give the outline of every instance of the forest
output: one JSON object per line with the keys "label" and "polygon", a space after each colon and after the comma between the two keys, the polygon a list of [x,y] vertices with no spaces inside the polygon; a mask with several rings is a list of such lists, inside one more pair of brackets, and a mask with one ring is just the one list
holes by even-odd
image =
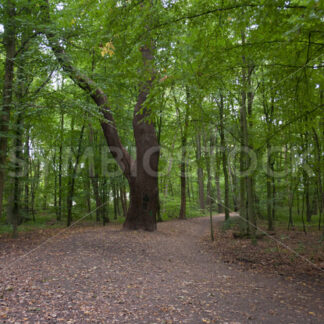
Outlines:
{"label": "forest", "polygon": [[[141,251],[154,245],[162,258],[178,259],[172,247],[189,253],[190,237],[204,237],[221,260],[243,268],[269,254],[269,260],[259,261],[263,272],[280,258],[283,273],[294,274],[301,263],[310,267],[306,272],[302,265],[299,272],[321,277],[324,271],[324,157],[323,153],[324,133],[324,27],[324,3],[318,0],[237,0],[2,0],[0,7],[0,237],[2,270],[9,269],[14,257],[23,256],[50,237],[72,232],[69,244],[101,246],[113,242],[113,249],[120,244],[120,256],[126,260],[130,248],[141,259]],[[169,317],[140,313],[142,317],[117,317],[116,323],[182,323],[182,312],[168,309],[164,311]],[[303,311],[295,323],[321,323],[323,295],[308,297],[320,309]],[[41,312],[37,310],[25,317],[33,323],[38,320],[54,323],[68,319],[59,309]],[[187,323],[219,323],[216,315],[190,315],[187,308]],[[3,314],[9,319],[23,320],[23,311],[10,309],[11,300]],[[177,237],[168,241],[159,235],[165,233],[182,236],[189,245],[184,248]],[[114,323],[103,310],[98,310],[98,323]],[[295,316],[291,314],[272,315],[272,321],[286,322]],[[88,247],[81,251],[76,250],[74,258],[87,258]],[[221,320],[245,320],[233,315],[220,315]],[[98,259],[86,262],[90,268],[102,267]],[[5,295],[15,290],[13,285],[3,282]],[[91,318],[94,306],[89,306],[81,319]],[[43,262],[44,269],[34,277],[54,272]],[[255,322],[271,322],[270,317],[253,317]],[[55,254],[63,253],[64,248],[52,243]],[[84,240],[76,241],[76,235],[81,235]],[[115,229],[123,229],[117,238]],[[138,273],[147,271],[143,264]],[[115,271],[123,273],[122,264]],[[77,304],[70,308],[80,310]]]}

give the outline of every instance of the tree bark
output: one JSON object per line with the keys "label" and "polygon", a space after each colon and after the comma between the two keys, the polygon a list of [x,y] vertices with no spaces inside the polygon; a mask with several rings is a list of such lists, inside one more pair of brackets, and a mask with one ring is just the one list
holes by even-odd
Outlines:
{"label": "tree bark", "polygon": [[13,1],[9,0],[6,0],[4,4],[4,30],[3,41],[6,55],[4,71],[4,79],[2,97],[2,108],[0,118],[0,218],[2,214],[2,209],[4,188],[5,176],[8,139],[7,135],[9,126],[10,113],[12,102],[13,83],[14,75],[14,62],[16,41],[15,8]]}
{"label": "tree bark", "polygon": [[179,219],[186,219],[186,171],[187,141],[188,132],[189,118],[189,109],[190,95],[189,90],[186,86],[186,100],[185,109],[184,124],[182,128],[180,110],[176,102],[176,108],[178,113],[180,130],[181,132],[181,159],[180,168],[181,198],[181,202],[179,215]]}
{"label": "tree bark", "polygon": [[196,137],[196,151],[197,169],[198,185],[199,201],[199,205],[201,210],[205,210],[205,204],[204,185],[204,178],[203,169],[201,166],[202,161],[201,160],[202,156],[201,151],[201,135],[199,132]]}
{"label": "tree bark", "polygon": [[71,173],[69,176],[68,188],[67,199],[67,226],[70,226],[72,222],[72,215],[73,199],[74,195],[75,181],[78,167],[81,155],[82,142],[84,130],[85,126],[83,125],[81,129],[79,139],[77,151],[76,155],[76,159],[74,165],[71,169]]}
{"label": "tree bark", "polygon": [[25,147],[25,158],[24,156],[25,164],[25,168],[26,166],[25,173],[25,187],[24,206],[24,211],[26,215],[27,218],[29,218],[29,182],[30,156],[30,152],[29,139],[30,141],[29,134],[29,128],[27,128],[27,133]]}
{"label": "tree bark", "polygon": [[62,215],[62,200],[63,196],[62,177],[63,157],[63,145],[64,125],[64,114],[65,113],[61,112],[60,129],[60,138],[59,157],[58,180],[59,184],[59,188],[58,204],[57,221],[61,221]]}
{"label": "tree bark", "polygon": [[223,96],[224,95],[220,94],[220,103],[219,107],[220,121],[220,126],[219,130],[220,134],[220,140],[222,151],[222,163],[224,178],[224,196],[225,202],[224,200],[225,206],[225,220],[228,220],[230,216],[229,209],[229,181],[227,163],[227,150],[225,138],[224,123],[224,101]]}
{"label": "tree bark", "polygon": [[[89,167],[89,175],[91,182],[95,199],[96,203],[96,222],[100,222],[100,219],[103,214],[101,209],[102,203],[103,205],[102,200],[99,191],[99,183],[98,185],[99,178],[98,173],[94,164],[91,163],[95,161],[91,161]],[[94,132],[91,124],[89,124],[89,143],[95,152]],[[94,157],[95,159],[96,155],[94,152]]]}
{"label": "tree bark", "polygon": [[316,169],[315,167],[316,172],[317,182],[317,192],[318,202],[319,218],[319,222],[318,226],[320,231],[321,226],[321,222],[324,206],[324,196],[322,183],[321,166],[322,165],[321,158],[321,148],[320,144],[319,137],[314,127],[312,129],[315,142],[315,146],[316,150],[315,149],[316,155]]}

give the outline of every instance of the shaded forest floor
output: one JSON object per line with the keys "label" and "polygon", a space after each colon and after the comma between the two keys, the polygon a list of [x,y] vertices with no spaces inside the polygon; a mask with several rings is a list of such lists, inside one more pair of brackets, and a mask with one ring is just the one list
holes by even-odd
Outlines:
{"label": "shaded forest floor", "polygon": [[[157,232],[123,232],[120,226],[112,225],[105,227],[84,227],[74,228],[58,235],[26,257],[16,260],[19,256],[29,251],[50,236],[61,231],[61,229],[43,230],[36,233],[25,233],[16,241],[4,237],[0,238],[0,323],[219,323],[324,323],[324,293],[323,272],[304,272],[304,277],[282,276],[268,268],[265,272],[258,266],[245,266],[253,263],[240,260],[229,262],[236,257],[224,248],[224,243],[234,242],[240,254],[245,244],[248,251],[252,244],[248,241],[233,241],[226,237],[231,232],[216,231],[216,242],[212,243],[208,240],[209,219],[205,217],[182,221],[172,221],[159,224]],[[214,217],[215,221],[221,221],[221,217]]]}
{"label": "shaded forest floor", "polygon": [[[309,226],[306,235],[301,229],[287,230],[287,227],[278,225],[275,232],[270,235],[265,235],[257,241],[257,245],[252,245],[250,240],[245,238],[238,238],[234,239],[235,234],[239,233],[239,228],[235,221],[233,226],[229,229],[224,230],[225,226],[219,223],[216,229],[215,241],[214,244],[216,253],[222,259],[224,263],[239,265],[243,269],[272,274],[276,274],[288,278],[300,279],[306,282],[314,283],[319,283],[324,277],[324,242],[322,236],[322,231],[318,230],[317,226]],[[263,234],[266,232],[267,224],[260,221],[259,227],[263,228],[264,232],[258,232]],[[206,236],[206,241],[210,239]]]}

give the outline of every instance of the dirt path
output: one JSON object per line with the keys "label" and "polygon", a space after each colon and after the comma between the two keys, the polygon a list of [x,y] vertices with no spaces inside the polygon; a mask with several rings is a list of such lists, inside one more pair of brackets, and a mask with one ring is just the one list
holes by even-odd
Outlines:
{"label": "dirt path", "polygon": [[0,323],[175,323],[324,323],[324,299],[319,288],[309,287],[291,280],[243,271],[238,268],[228,266],[216,258],[209,245],[202,237],[208,233],[208,217],[183,221],[176,221],[159,224],[157,233],[137,232],[124,232],[117,227],[78,229],[58,237],[50,244],[41,248],[35,253],[15,264],[8,270],[6,266],[14,256],[3,255],[0,259],[2,271],[0,279],[4,292],[0,300]]}

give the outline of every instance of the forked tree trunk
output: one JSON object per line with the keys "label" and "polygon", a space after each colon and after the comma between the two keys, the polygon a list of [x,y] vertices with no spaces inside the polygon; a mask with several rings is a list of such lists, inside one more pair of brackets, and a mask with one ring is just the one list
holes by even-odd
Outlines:
{"label": "forked tree trunk", "polygon": [[[156,216],[158,209],[158,178],[157,174],[158,170],[159,152],[160,152],[157,138],[154,126],[148,119],[150,112],[144,105],[152,84],[152,79],[142,84],[136,105],[134,110],[133,127],[136,146],[136,152],[137,160],[132,163],[130,175],[128,177],[130,192],[130,204],[124,226],[125,229],[144,229],[150,231],[156,230]],[[151,69],[150,65],[152,64],[153,57],[150,49],[144,47],[141,50],[145,68]]]}
{"label": "forked tree trunk", "polygon": [[[140,90],[137,102],[134,110],[133,127],[136,146],[137,159],[133,161],[121,142],[110,107],[107,96],[99,86],[87,76],[74,67],[73,63],[66,54],[56,34],[48,29],[45,29],[44,32],[57,59],[63,69],[77,85],[88,93],[100,109],[104,118],[101,122],[102,129],[111,153],[122,170],[129,183],[130,191],[130,204],[124,226],[125,229],[142,229],[152,231],[156,230],[156,215],[158,208],[158,175],[157,177],[159,154],[159,146],[154,126],[148,119],[150,112],[144,105],[148,95],[154,79],[154,74],[152,61],[153,57],[150,47],[142,47],[141,51],[144,64],[143,75],[148,74],[148,81],[144,82],[140,85]],[[48,1],[44,0],[41,10],[46,24],[51,24],[50,11]]]}

